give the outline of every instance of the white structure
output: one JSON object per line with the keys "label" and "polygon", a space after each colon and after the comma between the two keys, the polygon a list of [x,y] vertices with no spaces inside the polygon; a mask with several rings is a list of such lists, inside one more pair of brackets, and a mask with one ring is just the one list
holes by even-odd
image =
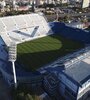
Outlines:
{"label": "white structure", "polygon": [[76,28],[83,29],[85,28],[85,24],[81,22],[69,22],[71,23],[66,23],[66,26],[72,27]]}
{"label": "white structure", "polygon": [[1,2],[2,8],[3,12],[5,9],[6,4],[5,0],[4,0]]}
{"label": "white structure", "polygon": [[62,4],[67,3],[69,3],[69,0],[60,0],[60,1]]}
{"label": "white structure", "polygon": [[12,62],[13,72],[14,77],[15,89],[17,86],[17,82],[16,75],[15,66],[14,62],[16,61],[17,53],[17,44],[20,43],[27,41],[28,41],[38,38],[43,37],[54,33],[51,30],[51,29],[48,24],[43,14],[41,13],[37,13],[39,14],[30,14],[24,15],[12,16],[0,18],[0,35],[3,40],[9,49],[8,61]]}
{"label": "white structure", "polygon": [[2,1],[2,6],[5,7],[6,5],[6,4],[5,0]]}
{"label": "white structure", "polygon": [[17,55],[17,45],[14,43],[12,41],[9,47],[9,58],[8,59],[11,63],[12,61],[13,72],[14,78],[15,88],[17,88],[17,81],[16,77],[15,64],[16,59]]}
{"label": "white structure", "polygon": [[49,35],[53,33],[50,28],[47,22],[42,13],[38,13],[40,14],[29,14],[25,15],[13,16],[0,18],[0,33],[1,31],[0,35],[2,36],[2,39],[3,37],[5,42],[9,47],[10,43],[11,40],[17,44],[17,43],[21,43],[27,41],[37,38],[43,37],[44,36]]}
{"label": "white structure", "polygon": [[82,8],[90,7],[89,6],[90,1],[88,0],[82,0]]}
{"label": "white structure", "polygon": [[1,34],[1,36],[6,45],[9,46],[12,41],[7,34]]}
{"label": "white structure", "polygon": [[49,4],[53,3],[53,0],[46,0],[46,3]]}
{"label": "white structure", "polygon": [[70,0],[68,1],[75,2],[81,2],[83,0]]}
{"label": "white structure", "polygon": [[[38,5],[42,5],[44,3],[48,4],[52,4],[53,3],[54,5],[55,1],[53,0],[34,0],[34,2],[38,7]],[[56,2],[60,4],[61,3],[68,3],[70,1],[68,0],[56,0]],[[31,0],[30,2],[32,5],[33,0]]]}
{"label": "white structure", "polygon": [[14,0],[12,1],[13,5],[13,9],[17,10],[15,9],[17,9],[16,0]]}

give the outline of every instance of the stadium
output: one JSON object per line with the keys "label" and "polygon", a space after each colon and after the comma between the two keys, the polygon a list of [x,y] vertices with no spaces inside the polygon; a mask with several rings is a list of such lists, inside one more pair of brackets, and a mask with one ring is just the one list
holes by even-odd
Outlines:
{"label": "stadium", "polygon": [[76,28],[72,28],[67,26],[63,23],[58,22],[54,22],[48,23],[46,18],[45,17],[42,13],[38,13],[34,14],[30,14],[14,16],[0,18],[0,72],[2,73],[3,77],[8,84],[8,85],[12,87],[13,86],[17,87],[17,85],[23,83],[27,84],[31,84],[33,87],[33,84],[37,86],[37,84],[43,86],[48,95],[53,96],[59,91],[60,95],[62,95],[66,100],[68,99],[73,100],[84,99],[88,96],[90,89],[90,71],[89,73],[90,67],[90,60],[89,62],[90,54],[90,45],[89,47],[90,39],[90,33],[89,31],[81,30]]}

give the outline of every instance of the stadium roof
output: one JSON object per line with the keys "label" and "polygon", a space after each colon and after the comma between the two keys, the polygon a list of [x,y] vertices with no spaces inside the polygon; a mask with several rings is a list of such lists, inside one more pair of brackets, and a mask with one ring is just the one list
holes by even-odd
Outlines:
{"label": "stadium roof", "polygon": [[[52,71],[50,72],[54,71],[53,72],[55,71],[60,73],[60,72],[64,74],[66,76],[71,80],[72,80],[77,83],[79,83],[79,85],[81,85],[90,79],[90,64],[86,63],[83,59],[83,61],[78,61],[80,62],[76,63],[65,69],[64,70],[64,66],[60,66],[52,68],[48,67],[50,68],[46,68],[47,71]],[[85,60],[86,60],[90,58],[86,58]]]}
{"label": "stadium roof", "polygon": [[[66,65],[64,64],[68,62],[66,60],[63,64],[59,63],[61,62],[59,58],[58,60],[57,60],[53,63],[48,66],[47,66],[41,69],[44,70],[45,73],[45,70],[53,72],[57,71],[55,72],[60,73],[61,72],[62,73],[70,79],[77,83],[79,83],[79,85],[81,85],[90,79],[90,52],[89,51],[85,51],[87,52],[85,53],[80,54],[77,58],[81,58],[76,60],[78,61],[75,62],[72,58],[71,60],[69,56],[66,57],[69,57],[65,59],[69,59],[69,61],[70,65],[69,63],[67,67]],[[81,50],[77,52],[78,54]],[[63,57],[61,60],[64,60]],[[84,55],[87,54],[87,56]],[[83,51],[82,52],[84,51],[85,52],[82,48]],[[73,55],[72,53],[71,55]],[[43,72],[42,70],[41,72]],[[72,61],[74,62],[71,62]]]}
{"label": "stadium roof", "polygon": [[82,84],[87,81],[90,77],[90,64],[87,63],[83,61],[81,61],[75,64],[63,71],[64,73],[72,78],[79,83]]}

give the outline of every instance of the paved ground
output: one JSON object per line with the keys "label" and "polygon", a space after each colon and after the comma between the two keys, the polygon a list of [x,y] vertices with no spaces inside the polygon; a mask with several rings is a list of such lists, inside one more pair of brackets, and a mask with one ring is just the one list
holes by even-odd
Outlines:
{"label": "paved ground", "polygon": [[0,100],[11,100],[10,91],[9,87],[7,86],[4,80],[0,77]]}

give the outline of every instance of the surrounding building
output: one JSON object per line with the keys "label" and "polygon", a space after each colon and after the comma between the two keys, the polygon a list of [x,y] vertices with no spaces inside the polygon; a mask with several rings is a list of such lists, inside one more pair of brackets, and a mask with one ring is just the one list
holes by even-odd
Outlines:
{"label": "surrounding building", "polygon": [[66,23],[67,26],[75,28],[83,29],[88,28],[89,24],[88,22],[84,23],[80,22],[73,22],[69,23]]}
{"label": "surrounding building", "polygon": [[83,23],[79,22],[72,22],[70,23],[66,23],[67,26],[77,28],[83,29]]}
{"label": "surrounding building", "polygon": [[90,6],[89,5],[90,1],[88,0],[82,0],[82,8],[86,8]]}
{"label": "surrounding building", "polygon": [[72,1],[77,2],[81,2],[83,0],[69,0]]}
{"label": "surrounding building", "polygon": [[69,0],[60,0],[61,5],[62,4],[67,3],[69,3]]}

